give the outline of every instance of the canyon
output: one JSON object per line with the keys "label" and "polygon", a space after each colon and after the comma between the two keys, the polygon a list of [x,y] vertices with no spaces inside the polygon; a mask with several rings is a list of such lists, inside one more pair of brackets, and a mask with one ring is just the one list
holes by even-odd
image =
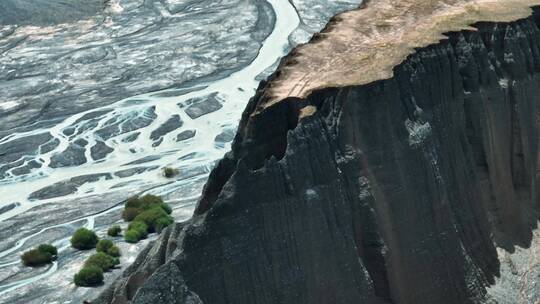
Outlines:
{"label": "canyon", "polygon": [[91,303],[213,303],[292,303],[435,303],[439,304],[488,303],[539,303],[540,291],[536,283],[540,272],[538,221],[539,193],[540,19],[540,1],[403,1],[377,0],[332,18],[324,30],[308,43],[292,50],[280,63],[276,71],[261,83],[244,111],[230,150],[210,173],[192,217],[169,228],[144,249],[131,266]]}

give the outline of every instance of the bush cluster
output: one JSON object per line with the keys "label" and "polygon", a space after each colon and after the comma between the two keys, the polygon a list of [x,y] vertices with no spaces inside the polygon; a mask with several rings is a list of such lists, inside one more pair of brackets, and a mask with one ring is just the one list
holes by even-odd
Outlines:
{"label": "bush cluster", "polygon": [[81,269],[78,273],[74,275],[74,282],[77,286],[90,287],[96,286],[102,283],[104,278],[103,277],[103,271],[101,267],[95,266],[88,266]]}
{"label": "bush cluster", "polygon": [[92,266],[96,266],[100,268],[104,271],[108,271],[113,268],[117,265],[119,264],[119,259],[102,252],[99,252],[91,256],[85,261],[83,269]]}
{"label": "bush cluster", "polygon": [[35,248],[30,250],[22,254],[21,259],[24,265],[34,267],[41,266],[45,264],[50,263],[57,258],[57,249],[55,246],[48,244],[42,244]]}
{"label": "bush cluster", "polygon": [[[84,228],[79,228],[74,234],[71,239],[72,246],[78,249],[87,249],[96,248],[97,253],[92,255],[86,260],[82,269],[74,275],[74,282],[77,286],[92,287],[101,284],[103,281],[103,273],[110,270],[120,263],[119,259],[120,251],[118,247],[110,240],[105,239],[99,240],[96,234],[92,231]],[[108,234],[117,234],[120,227],[114,226],[109,229]],[[113,230],[113,233],[109,232]]]}
{"label": "bush cluster", "polygon": [[85,228],[79,228],[74,234],[71,239],[71,246],[77,249],[84,250],[95,248],[95,247],[98,242],[98,238],[96,234],[92,231]]}
{"label": "bush cluster", "polygon": [[170,215],[172,211],[171,207],[163,201],[160,197],[149,194],[141,197],[134,197],[127,200],[125,204],[125,208],[122,215],[125,221],[131,222],[127,230],[124,235],[125,240],[131,243],[135,243],[142,239],[146,238],[148,233],[159,232],[167,226],[173,223],[173,219]]}
{"label": "bush cluster", "polygon": [[96,247],[96,251],[104,253],[112,257],[119,257],[120,255],[120,251],[118,247],[114,245],[112,241],[111,240],[103,239],[98,242]]}
{"label": "bush cluster", "polygon": [[108,229],[107,234],[112,237],[114,237],[118,236],[121,232],[122,230],[120,226],[116,225],[115,225],[113,226],[112,226]]}

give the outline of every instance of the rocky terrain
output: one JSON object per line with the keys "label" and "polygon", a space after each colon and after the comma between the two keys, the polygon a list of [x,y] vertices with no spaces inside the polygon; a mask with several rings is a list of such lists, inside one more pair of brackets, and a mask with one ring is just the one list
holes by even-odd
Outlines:
{"label": "rocky terrain", "polygon": [[[174,0],[48,1],[5,0],[0,5],[0,83],[3,97],[0,104],[0,303],[78,303],[99,293],[134,260],[147,241],[134,245],[119,241],[122,251],[121,268],[107,274],[105,285],[98,288],[76,288],[72,277],[90,253],[70,249],[69,237],[79,226],[95,229],[101,237],[112,223],[119,223],[122,202],[131,195],[145,193],[160,195],[172,206],[175,219],[181,222],[191,216],[209,172],[229,148],[243,109],[257,88],[258,80],[267,76],[276,68],[279,60],[291,47],[305,41],[323,26],[333,14],[358,6],[358,1],[331,1],[319,0],[291,2],[273,1],[180,1]],[[19,259],[20,253],[42,242],[49,242],[59,247],[59,260],[49,267],[32,269],[22,266]],[[165,166],[175,167],[181,173],[173,179],[164,178],[161,169]]]}
{"label": "rocky terrain", "polygon": [[538,303],[540,299],[538,257],[539,176],[540,12],[540,1],[379,1],[334,17],[323,32],[282,60],[276,72],[260,85],[243,114],[230,152],[213,168],[192,218],[169,228],[139,256],[133,265],[92,303],[235,303],[325,303],[413,303],[417,304],[512,303]]}

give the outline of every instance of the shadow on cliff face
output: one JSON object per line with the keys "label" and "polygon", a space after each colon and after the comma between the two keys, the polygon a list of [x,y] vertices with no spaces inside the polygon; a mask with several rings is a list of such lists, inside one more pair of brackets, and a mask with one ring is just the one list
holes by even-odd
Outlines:
{"label": "shadow on cliff face", "polygon": [[[540,19],[536,9],[534,17],[511,23],[479,23],[475,32],[467,31],[448,34],[449,39],[418,51],[395,69],[393,78],[362,86],[322,89],[304,99],[286,99],[267,108],[258,107],[266,98],[263,85],[244,113],[232,150],[212,172],[194,217],[185,227],[174,227],[176,237],[166,237],[153,248],[170,248],[168,261],[150,276],[147,268],[139,268],[148,278],[133,298],[133,303],[151,303],[169,295],[168,290],[175,289],[175,299],[190,299],[195,303],[456,303],[482,303],[487,300],[486,289],[500,273],[496,245],[512,252],[516,246],[530,247],[531,233],[538,218],[539,115],[540,75]],[[112,291],[121,294],[130,275]],[[110,300],[112,290],[103,302],[118,303]],[[168,246],[170,239],[176,240],[174,248]],[[309,112],[302,110],[309,106],[317,109]]]}
{"label": "shadow on cliff face", "polygon": [[95,15],[102,11],[105,6],[105,0],[71,0],[67,1],[63,0],[2,0],[0,3],[0,25],[16,24],[17,25],[37,25],[35,26],[54,24],[76,21]]}
{"label": "shadow on cliff face", "polygon": [[[289,99],[256,113],[258,107],[252,103],[246,111],[232,153],[227,160],[229,171],[219,181],[220,185],[235,185],[235,189],[217,187],[212,191],[216,209],[211,211],[212,202],[205,205],[206,194],[199,205],[198,215],[209,210],[207,217],[219,219],[236,217],[234,210],[252,210],[238,201],[269,185],[260,184],[258,188],[244,185],[263,173],[246,173],[251,170],[270,171],[272,159],[288,166],[282,174],[292,198],[300,192],[290,171],[303,169],[306,180],[319,175],[332,175],[329,170],[299,168],[291,163],[292,154],[311,155],[323,145],[298,130],[294,119],[302,107],[312,105],[318,109],[314,116],[300,123],[297,127],[318,129],[312,135],[326,142],[338,171],[340,192],[347,193],[343,208],[351,211],[349,232],[355,239],[351,244],[373,283],[372,295],[399,303],[419,302],[418,285],[433,303],[468,303],[484,294],[483,290],[500,273],[495,245],[512,252],[515,245],[528,247],[537,218],[536,172],[538,153],[538,89],[540,65],[537,17],[509,24],[479,23],[477,32],[450,33],[446,42],[420,50],[395,69],[395,78],[364,86],[322,90],[313,93],[305,100]],[[323,183],[314,183],[299,187],[306,191]],[[266,219],[273,212],[253,212]],[[264,93],[253,99],[264,105]],[[273,203],[257,195],[255,201]],[[336,200],[336,195],[315,201]],[[281,194],[266,193],[278,200]],[[322,161],[309,160],[323,168]],[[221,234],[210,239],[229,238]],[[443,287],[433,281],[445,282]],[[309,230],[297,233],[315,233]],[[250,179],[239,177],[249,175]]]}

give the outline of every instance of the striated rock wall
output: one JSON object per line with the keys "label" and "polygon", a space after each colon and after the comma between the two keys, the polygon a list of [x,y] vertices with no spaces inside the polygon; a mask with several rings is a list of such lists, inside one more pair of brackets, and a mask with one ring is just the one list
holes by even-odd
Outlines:
{"label": "striated rock wall", "polygon": [[392,78],[363,85],[315,90],[305,98],[287,98],[268,106],[267,82],[263,84],[244,112],[232,149],[212,172],[193,218],[168,230],[140,261],[128,269],[123,278],[98,298],[94,303],[163,303],[258,304],[401,303],[429,304],[499,303],[498,299],[487,295],[486,290],[501,273],[496,246],[512,252],[514,247],[530,245],[540,201],[538,186],[540,103],[540,9],[530,17],[510,23],[479,23],[474,26],[477,30],[448,33],[448,40],[421,49],[394,68]]}

